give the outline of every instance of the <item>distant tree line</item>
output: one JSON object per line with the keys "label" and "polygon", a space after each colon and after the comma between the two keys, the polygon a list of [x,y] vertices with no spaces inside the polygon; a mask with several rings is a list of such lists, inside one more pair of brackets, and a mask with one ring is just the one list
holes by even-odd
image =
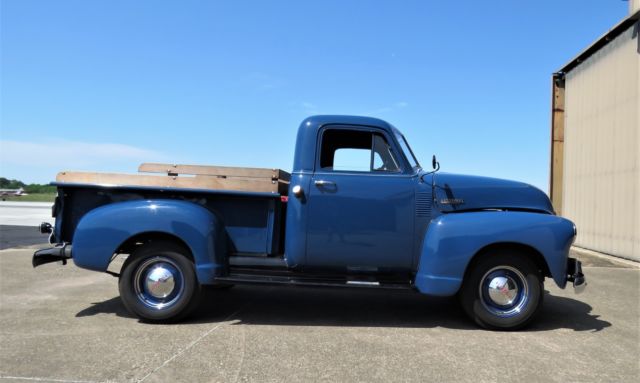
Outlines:
{"label": "distant tree line", "polygon": [[8,179],[0,176],[0,189],[16,189],[23,188],[26,193],[32,194],[37,193],[52,194],[56,193],[56,187],[51,185],[31,184],[26,184],[21,181],[13,179]]}

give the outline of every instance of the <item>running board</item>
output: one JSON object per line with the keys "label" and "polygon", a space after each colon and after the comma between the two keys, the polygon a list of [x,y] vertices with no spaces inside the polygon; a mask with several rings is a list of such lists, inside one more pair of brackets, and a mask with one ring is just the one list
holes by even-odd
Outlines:
{"label": "running board", "polygon": [[256,284],[301,286],[318,287],[335,287],[358,288],[369,288],[399,290],[409,290],[415,288],[408,280],[406,283],[396,282],[387,283],[378,281],[350,279],[344,278],[335,278],[327,279],[310,276],[263,275],[236,273],[232,273],[224,277],[217,277],[215,282],[220,282],[238,284]]}
{"label": "running board", "polygon": [[284,258],[276,257],[249,256],[248,256],[230,256],[228,259],[230,266],[238,266],[265,267],[286,268],[287,266],[286,262]]}

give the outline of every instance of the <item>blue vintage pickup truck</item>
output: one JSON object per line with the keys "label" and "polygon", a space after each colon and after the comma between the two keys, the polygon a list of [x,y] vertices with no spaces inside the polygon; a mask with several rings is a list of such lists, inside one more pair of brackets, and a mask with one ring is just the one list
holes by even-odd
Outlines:
{"label": "blue vintage pickup truck", "polygon": [[[423,170],[401,132],[389,123],[375,118],[347,116],[312,116],[299,125],[292,174],[273,169],[198,167],[159,165],[164,175],[129,176],[59,173],[57,180],[58,194],[53,210],[56,225],[41,224],[40,231],[49,234],[53,247],[34,252],[33,266],[70,259],[79,267],[109,273],[119,277],[119,292],[126,308],[144,321],[169,322],[183,319],[197,304],[202,285],[228,287],[237,284],[264,284],[385,289],[399,289],[437,296],[458,296],[464,311],[481,327],[504,330],[517,329],[529,324],[542,304],[544,278],[549,277],[562,289],[570,282],[579,293],[586,285],[580,262],[567,256],[577,232],[574,223],[556,215],[546,194],[534,187],[523,183],[490,178],[440,173],[434,156],[433,169]],[[127,255],[123,267],[111,271],[110,264],[120,255]],[[154,172],[153,165],[147,165],[147,171]],[[186,172],[196,177],[181,176]]]}

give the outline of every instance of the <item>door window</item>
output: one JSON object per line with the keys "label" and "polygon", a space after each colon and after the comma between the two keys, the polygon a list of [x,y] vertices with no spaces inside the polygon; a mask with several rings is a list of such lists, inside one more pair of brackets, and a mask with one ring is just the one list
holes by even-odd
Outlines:
{"label": "door window", "polygon": [[383,135],[369,131],[336,129],[329,129],[324,132],[322,139],[320,159],[320,167],[326,171],[346,171],[369,172],[399,172],[400,168],[389,144]]}

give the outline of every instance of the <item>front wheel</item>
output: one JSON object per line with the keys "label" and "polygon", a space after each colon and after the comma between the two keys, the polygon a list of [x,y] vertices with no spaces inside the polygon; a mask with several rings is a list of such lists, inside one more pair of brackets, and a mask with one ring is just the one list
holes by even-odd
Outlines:
{"label": "front wheel", "polygon": [[132,254],[123,267],[119,282],[119,289],[121,298],[126,308],[132,313],[145,321],[154,322],[174,322],[183,318],[191,312],[197,305],[200,288],[198,284],[193,263],[188,257],[188,250],[167,241],[146,243]]}
{"label": "front wheel", "polygon": [[473,265],[464,282],[459,294],[462,306],[465,311],[476,323],[485,328],[499,330],[514,330],[524,327],[532,321],[541,306],[543,299],[543,277],[534,263],[522,253],[502,251],[486,255],[478,262]]}

